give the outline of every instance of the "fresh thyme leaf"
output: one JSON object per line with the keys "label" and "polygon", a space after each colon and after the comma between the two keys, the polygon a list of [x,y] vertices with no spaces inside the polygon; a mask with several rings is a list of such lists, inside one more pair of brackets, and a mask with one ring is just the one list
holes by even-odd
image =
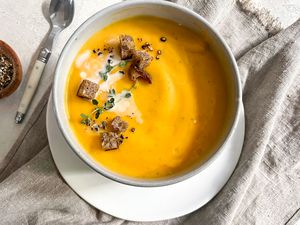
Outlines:
{"label": "fresh thyme leaf", "polygon": [[130,92],[128,92],[123,96],[126,98],[130,98],[132,96]]}
{"label": "fresh thyme leaf", "polygon": [[98,107],[95,109],[97,113],[98,112],[101,114],[103,111],[103,107]]}
{"label": "fresh thyme leaf", "polygon": [[122,60],[119,64],[120,67],[125,67],[127,65],[128,61],[124,60]]}
{"label": "fresh thyme leaf", "polygon": [[135,81],[132,85],[128,91],[130,91],[135,90],[138,86],[138,81]]}
{"label": "fresh thyme leaf", "polygon": [[103,111],[103,107],[98,107],[97,109],[101,114]]}
{"label": "fresh thyme leaf", "polygon": [[98,119],[99,117],[103,112],[103,107],[96,107],[94,111],[93,111],[95,114],[95,118]]}
{"label": "fresh thyme leaf", "polygon": [[88,114],[80,114],[81,118],[82,118],[81,123],[86,125],[89,126],[91,125],[92,121],[92,120],[91,116],[92,115],[94,115],[95,119],[98,119],[103,112],[109,110],[115,106],[115,101],[116,93],[115,89],[110,89],[109,92],[108,96],[108,100],[102,105],[104,106],[98,107],[99,103],[97,99],[92,99],[92,104],[96,106],[97,106],[91,113],[91,115],[86,115]]}
{"label": "fresh thyme leaf", "polygon": [[113,66],[109,64],[107,64],[106,67],[106,73],[108,73],[116,66]]}
{"label": "fresh thyme leaf", "polygon": [[110,102],[110,100],[104,103],[104,109],[107,110],[108,110],[114,107],[114,102]]}
{"label": "fresh thyme leaf", "polygon": [[108,77],[107,73],[103,75],[103,80],[106,81],[107,81]]}
{"label": "fresh thyme leaf", "polygon": [[81,115],[80,113],[81,119],[82,117],[81,124],[89,125],[91,121],[91,120],[90,116],[82,113]]}
{"label": "fresh thyme leaf", "polygon": [[81,113],[80,115],[82,119],[86,119],[89,118],[89,115],[88,115]]}
{"label": "fresh thyme leaf", "polygon": [[103,72],[99,72],[99,76],[100,76],[102,80],[106,81],[108,78],[108,73],[116,66],[111,66],[110,64],[106,64],[105,71]]}
{"label": "fresh thyme leaf", "polygon": [[109,92],[108,97],[111,98],[115,97],[116,93],[115,89],[110,89]]}
{"label": "fresh thyme leaf", "polygon": [[115,98],[114,100],[114,98],[111,98],[107,101],[110,103],[114,103]]}
{"label": "fresh thyme leaf", "polygon": [[108,77],[107,72],[99,72],[100,78],[105,81],[109,78]]}
{"label": "fresh thyme leaf", "polygon": [[104,72],[99,72],[99,76],[100,76],[102,80],[106,81],[108,78],[108,73],[112,71],[115,67],[119,66],[121,67],[125,67],[127,65],[128,61],[124,60],[120,60],[122,61],[118,64],[113,66],[112,65],[108,63],[107,65],[106,63],[105,70]]}
{"label": "fresh thyme leaf", "polygon": [[94,105],[98,105],[98,101],[96,99],[92,99],[93,106]]}
{"label": "fresh thyme leaf", "polygon": [[100,111],[96,111],[95,116],[96,119],[98,119],[100,115]]}

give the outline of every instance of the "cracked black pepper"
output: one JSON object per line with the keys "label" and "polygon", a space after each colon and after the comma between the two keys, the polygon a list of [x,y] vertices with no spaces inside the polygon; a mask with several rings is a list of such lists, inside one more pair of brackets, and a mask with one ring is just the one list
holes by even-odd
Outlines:
{"label": "cracked black pepper", "polygon": [[4,89],[5,88],[10,84],[13,79],[14,71],[12,62],[10,58],[9,58],[5,55],[0,53],[0,90]]}

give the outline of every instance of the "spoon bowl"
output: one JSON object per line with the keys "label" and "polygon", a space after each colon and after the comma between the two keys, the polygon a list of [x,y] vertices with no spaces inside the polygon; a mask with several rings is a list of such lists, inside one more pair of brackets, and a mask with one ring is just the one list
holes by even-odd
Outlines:
{"label": "spoon bowl", "polygon": [[51,24],[53,27],[57,27],[63,29],[69,26],[73,19],[74,13],[74,1],[72,0],[51,0],[49,11]]}

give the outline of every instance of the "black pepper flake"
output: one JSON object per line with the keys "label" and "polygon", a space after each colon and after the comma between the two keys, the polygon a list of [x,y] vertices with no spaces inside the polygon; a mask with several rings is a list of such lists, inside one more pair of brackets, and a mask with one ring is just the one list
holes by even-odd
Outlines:
{"label": "black pepper flake", "polygon": [[166,37],[162,37],[161,36],[160,41],[165,42],[167,41],[167,38]]}
{"label": "black pepper flake", "polygon": [[96,52],[96,50],[94,48],[93,51],[94,55]]}
{"label": "black pepper flake", "polygon": [[155,58],[157,59],[155,60],[159,60],[160,58],[158,54]]}
{"label": "black pepper flake", "polygon": [[162,54],[162,51],[161,50],[157,50],[157,54],[160,55]]}
{"label": "black pepper flake", "polygon": [[118,71],[120,72],[118,73],[125,74],[125,72],[121,70],[122,71]]}
{"label": "black pepper flake", "polygon": [[113,62],[111,61],[113,60],[109,59],[106,61],[110,64]]}
{"label": "black pepper flake", "polygon": [[99,51],[97,54],[99,56],[103,53]]}
{"label": "black pepper flake", "polygon": [[147,44],[146,46],[145,44],[141,46],[143,50],[144,49],[145,50],[147,48]]}
{"label": "black pepper flake", "polygon": [[124,137],[122,133],[120,136],[121,139],[124,139]]}
{"label": "black pepper flake", "polygon": [[107,49],[109,53],[112,53],[114,48],[110,46],[107,48]]}
{"label": "black pepper flake", "polygon": [[108,51],[106,52],[112,53],[114,49],[112,46],[109,46],[105,45],[103,49],[103,51]]}
{"label": "black pepper flake", "polygon": [[131,128],[130,130],[131,132],[135,132],[135,128]]}

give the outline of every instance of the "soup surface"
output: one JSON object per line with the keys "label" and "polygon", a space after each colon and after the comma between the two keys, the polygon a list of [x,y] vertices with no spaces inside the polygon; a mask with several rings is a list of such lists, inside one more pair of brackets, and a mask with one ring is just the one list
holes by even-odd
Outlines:
{"label": "soup surface", "polygon": [[[216,55],[205,37],[189,29],[174,22],[160,18],[139,16],[113,23],[96,33],[82,46],[71,67],[67,84],[65,102],[68,114],[70,126],[82,147],[93,159],[106,168],[116,173],[129,177],[150,179],[166,177],[181,173],[206,160],[220,144],[227,130],[231,115],[230,110],[232,103],[231,91],[226,82],[226,73]],[[129,76],[129,70],[132,60],[120,60],[119,36],[123,34],[129,35],[134,39],[136,49],[146,51],[153,59],[149,66],[144,70],[152,76],[152,83],[139,79],[134,83]],[[122,141],[117,149],[106,151],[101,146],[101,136],[105,131],[105,127],[117,115],[128,124],[127,130],[121,134]],[[94,100],[83,99],[77,96],[78,87],[84,78],[100,85]],[[110,97],[114,97],[114,104],[106,109],[102,109]],[[88,119],[92,124],[101,125],[96,129],[90,124],[86,124]]]}

